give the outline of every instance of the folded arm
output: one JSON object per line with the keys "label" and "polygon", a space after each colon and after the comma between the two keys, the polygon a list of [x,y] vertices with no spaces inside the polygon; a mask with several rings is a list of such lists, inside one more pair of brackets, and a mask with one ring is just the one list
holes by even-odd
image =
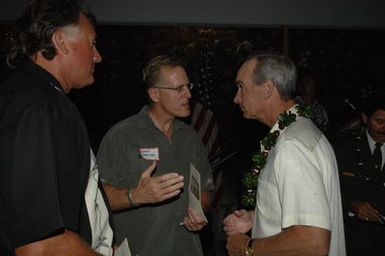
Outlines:
{"label": "folded arm", "polygon": [[48,238],[24,245],[16,248],[14,253],[19,256],[44,256],[48,255],[53,256],[74,255],[91,256],[97,256],[101,255],[92,250],[88,243],[84,240],[76,233],[68,230],[64,230],[62,234],[55,235]]}

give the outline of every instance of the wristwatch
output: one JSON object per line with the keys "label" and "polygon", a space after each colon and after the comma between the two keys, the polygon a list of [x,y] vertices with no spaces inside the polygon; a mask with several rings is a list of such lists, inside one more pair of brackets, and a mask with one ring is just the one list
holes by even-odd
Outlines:
{"label": "wristwatch", "polygon": [[254,249],[252,245],[253,243],[253,239],[250,239],[248,242],[247,246],[245,250],[245,256],[254,256]]}

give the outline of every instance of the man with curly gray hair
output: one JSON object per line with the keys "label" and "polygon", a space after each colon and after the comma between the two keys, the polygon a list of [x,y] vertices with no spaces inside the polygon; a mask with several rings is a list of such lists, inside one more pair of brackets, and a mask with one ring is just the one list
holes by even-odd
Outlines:
{"label": "man with curly gray hair", "polygon": [[12,47],[7,58],[9,64],[17,69],[0,84],[0,142],[2,146],[0,150],[0,190],[9,222],[11,242],[16,255],[112,255],[112,244],[113,234],[109,222],[108,206],[104,199],[102,187],[98,185],[98,174],[88,139],[87,131],[77,107],[65,96],[73,89],[83,88],[94,82],[94,66],[103,59],[96,48],[95,21],[91,13],[82,7],[77,0],[32,0],[17,22],[14,36],[10,38]]}

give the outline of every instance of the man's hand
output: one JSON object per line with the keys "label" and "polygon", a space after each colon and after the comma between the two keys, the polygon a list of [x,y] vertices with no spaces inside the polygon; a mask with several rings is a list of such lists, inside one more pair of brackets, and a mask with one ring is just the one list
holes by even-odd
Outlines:
{"label": "man's hand", "polygon": [[381,215],[378,210],[375,209],[371,204],[367,202],[357,201],[352,201],[351,205],[351,209],[352,211],[356,216],[359,220],[374,222],[384,224],[384,220],[383,220]]}
{"label": "man's hand", "polygon": [[183,223],[186,229],[190,231],[197,231],[202,229],[207,223],[206,221],[205,221],[199,216],[190,208],[189,207],[187,216],[185,217]]}
{"label": "man's hand", "polygon": [[252,227],[252,218],[251,214],[247,211],[243,209],[241,210],[237,210],[235,211],[231,214],[226,217],[223,222],[224,224],[224,231],[225,231],[227,235],[233,235],[237,233],[245,233],[249,231]]}
{"label": "man's hand", "polygon": [[229,256],[244,256],[245,254],[245,250],[250,239],[249,237],[244,234],[237,233],[228,237],[227,240],[226,248],[228,251]]}
{"label": "man's hand", "polygon": [[177,195],[181,192],[181,189],[184,185],[183,180],[185,178],[177,173],[169,173],[159,176],[152,177],[151,175],[154,171],[156,167],[156,161],[153,161],[151,165],[142,173],[137,187],[131,189],[131,194],[133,201],[138,204],[155,203],[161,202]]}

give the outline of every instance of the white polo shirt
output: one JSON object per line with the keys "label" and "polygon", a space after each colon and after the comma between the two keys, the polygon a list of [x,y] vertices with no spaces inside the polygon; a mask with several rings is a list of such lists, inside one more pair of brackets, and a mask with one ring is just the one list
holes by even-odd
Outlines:
{"label": "white polo shirt", "polygon": [[[261,238],[270,236],[280,233],[284,229],[294,225],[305,225],[323,228],[331,231],[331,240],[328,256],[342,256],[346,255],[339,179],[337,165],[333,149],[321,131],[308,119],[301,117],[297,117],[297,121],[291,124],[279,137],[275,146],[270,150],[266,164],[259,176],[257,194],[257,202],[255,212],[255,219],[252,232],[253,238]],[[271,130],[277,129],[277,123]]]}

